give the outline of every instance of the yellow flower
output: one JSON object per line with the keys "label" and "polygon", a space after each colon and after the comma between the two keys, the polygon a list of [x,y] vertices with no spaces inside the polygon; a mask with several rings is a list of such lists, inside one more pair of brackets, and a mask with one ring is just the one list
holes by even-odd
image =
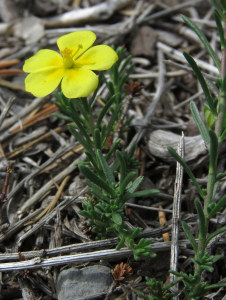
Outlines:
{"label": "yellow flower", "polygon": [[23,69],[25,72],[30,73],[25,80],[25,87],[26,91],[30,92],[37,97],[42,97],[49,94],[55,90],[61,82],[61,88],[64,95],[69,98],[86,97],[98,87],[98,78],[92,70],[108,70],[118,59],[116,52],[110,47],[106,45],[102,45],[91,47],[97,37],[92,31],[78,31],[58,38],[57,43],[61,54],[55,51],[46,49],[40,50],[33,56],[27,60],[25,62]]}

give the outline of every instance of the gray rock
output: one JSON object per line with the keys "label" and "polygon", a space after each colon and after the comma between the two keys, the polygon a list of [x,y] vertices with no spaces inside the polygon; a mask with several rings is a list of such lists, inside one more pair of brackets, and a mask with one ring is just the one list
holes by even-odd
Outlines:
{"label": "gray rock", "polygon": [[130,50],[131,54],[134,56],[144,55],[154,57],[155,55],[155,45],[157,40],[157,36],[158,36],[157,32],[149,26],[146,26],[146,25],[139,28],[138,31],[132,40]]}
{"label": "gray rock", "polygon": [[105,266],[97,265],[93,265],[95,266],[86,267],[82,269],[71,268],[63,271],[60,274],[57,281],[57,294],[58,300],[83,300],[94,299],[99,296],[106,294],[113,281],[110,268]]}

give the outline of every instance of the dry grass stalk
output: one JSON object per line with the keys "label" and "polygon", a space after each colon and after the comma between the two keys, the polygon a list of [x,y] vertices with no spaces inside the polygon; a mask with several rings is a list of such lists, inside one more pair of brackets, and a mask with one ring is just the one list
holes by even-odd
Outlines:
{"label": "dry grass stalk", "polygon": [[36,222],[45,215],[51,212],[55,206],[63,190],[67,183],[70,178],[70,176],[67,176],[63,181],[60,186],[55,196],[49,205],[45,208],[43,212],[38,215],[35,219],[25,224],[25,226],[30,225]]}
{"label": "dry grass stalk", "polygon": [[[20,154],[24,151],[28,149],[38,143],[48,138],[52,135],[52,132],[50,131],[45,134],[37,139],[12,151],[6,154],[6,158],[9,159],[11,159],[16,156]],[[55,132],[62,132],[68,129],[66,124],[65,126],[54,129]]]}

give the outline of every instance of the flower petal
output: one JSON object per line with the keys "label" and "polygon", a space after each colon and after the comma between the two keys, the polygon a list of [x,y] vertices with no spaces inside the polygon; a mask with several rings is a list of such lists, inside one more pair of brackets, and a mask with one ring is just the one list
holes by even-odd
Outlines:
{"label": "flower petal", "polygon": [[26,77],[25,82],[25,87],[26,91],[31,92],[34,96],[38,97],[42,97],[47,95],[54,91],[56,89],[60,82],[64,74],[65,70],[62,66],[62,68],[56,67],[48,67],[37,71],[33,72]]}
{"label": "flower petal", "polygon": [[23,67],[23,71],[29,73],[36,71],[42,68],[49,67],[51,67],[59,65],[63,65],[63,59],[61,55],[55,51],[46,49],[42,49],[44,50],[39,50],[35,55],[25,61],[25,63]]}
{"label": "flower petal", "polygon": [[110,47],[106,45],[98,45],[100,46],[95,46],[89,49],[80,57],[75,61],[75,65],[78,66],[82,66],[82,68],[84,68],[92,70],[106,70],[112,67],[112,66],[118,59],[118,57],[115,51]]}
{"label": "flower petal", "polygon": [[[57,44],[60,50],[61,51],[62,51],[66,48],[70,49],[68,50],[72,50],[77,53],[76,54],[75,58],[82,54],[85,51],[90,47],[91,47],[95,40],[96,40],[96,36],[93,32],[89,31],[78,31],[63,36],[57,39]],[[82,45],[82,48],[79,47]]]}
{"label": "flower petal", "polygon": [[68,98],[86,97],[93,91],[97,88],[98,84],[98,78],[95,73],[92,72],[92,71],[81,68],[75,68],[71,69],[67,69],[63,78],[61,85],[62,91],[64,95]]}

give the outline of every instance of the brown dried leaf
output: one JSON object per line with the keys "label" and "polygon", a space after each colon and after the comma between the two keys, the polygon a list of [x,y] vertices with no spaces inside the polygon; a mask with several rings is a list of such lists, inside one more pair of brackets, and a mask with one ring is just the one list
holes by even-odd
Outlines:
{"label": "brown dried leaf", "polygon": [[118,263],[115,268],[116,269],[112,269],[111,271],[114,278],[114,280],[121,281],[125,280],[125,278],[131,276],[132,274],[132,268],[125,263],[124,265],[123,261],[120,265]]}

